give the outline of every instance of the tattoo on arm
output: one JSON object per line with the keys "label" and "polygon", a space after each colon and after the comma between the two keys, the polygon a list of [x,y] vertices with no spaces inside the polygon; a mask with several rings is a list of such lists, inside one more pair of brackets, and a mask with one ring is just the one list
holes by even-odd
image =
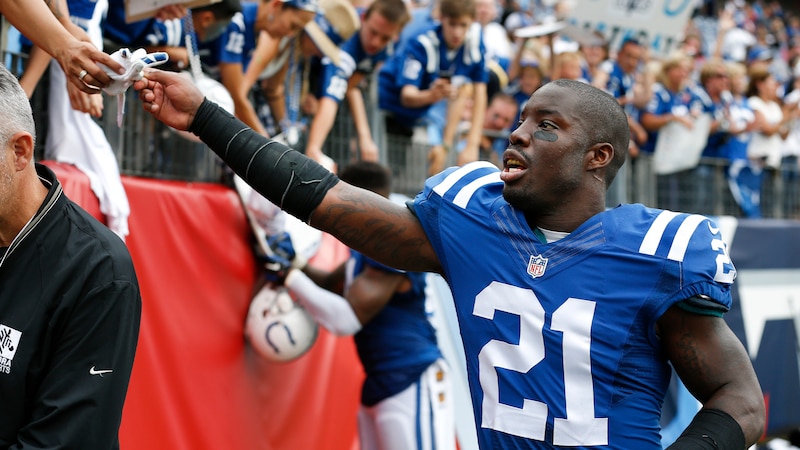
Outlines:
{"label": "tattoo on arm", "polygon": [[[712,345],[707,340],[712,338],[702,332],[698,333],[698,324],[690,324],[697,319],[693,318],[680,317],[672,324],[677,327],[672,338],[671,358],[686,386],[701,402],[705,403],[715,391],[728,382],[728,375],[718,369],[726,364],[728,347],[724,345],[720,347]],[[700,320],[708,320],[712,322],[706,326],[711,329],[717,325],[713,321],[722,319],[708,317]],[[705,351],[714,347],[719,354]]]}
{"label": "tattoo on arm", "polygon": [[[335,205],[325,209],[317,208],[312,218],[313,223],[321,226],[348,246],[373,257],[379,254],[378,260],[389,265],[402,269],[418,270],[422,267],[431,267],[434,262],[423,259],[423,248],[428,244],[424,236],[420,236],[406,226],[407,220],[406,211],[402,209],[392,210],[384,208],[386,200],[376,195],[368,195],[358,190],[348,188],[340,190],[339,201]],[[375,214],[379,209],[381,214]]]}

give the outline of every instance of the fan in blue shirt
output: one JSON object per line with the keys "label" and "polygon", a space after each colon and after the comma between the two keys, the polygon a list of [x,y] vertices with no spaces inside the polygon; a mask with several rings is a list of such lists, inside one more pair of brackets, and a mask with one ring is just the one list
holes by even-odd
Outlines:
{"label": "fan in blue shirt", "polygon": [[318,109],[311,123],[306,148],[306,155],[315,160],[321,161],[324,155],[322,149],[325,141],[333,125],[340,102],[347,96],[359,140],[360,155],[362,160],[374,161],[378,160],[378,150],[369,127],[363,95],[359,86],[363,79],[374,71],[387,57],[392,44],[410,18],[408,9],[403,0],[374,0],[362,14],[360,29],[347,39],[343,39],[338,32],[323,15],[318,15],[316,21],[333,45],[340,46],[340,60],[338,64],[326,57],[321,60],[322,70],[321,90]]}
{"label": "fan in blue shirt", "polygon": [[[447,147],[453,143],[456,127],[463,111],[462,105],[466,99],[464,87],[471,85],[473,100],[470,131],[465,149],[459,154],[459,163],[477,160],[483,120],[487,103],[486,93],[488,77],[488,71],[484,57],[485,52],[480,25],[475,22],[475,5],[473,0],[441,0],[439,7],[442,22],[414,37],[403,45],[403,50],[390,58],[379,73],[378,99],[380,108],[390,116],[386,120],[408,128],[423,124],[423,118],[433,121],[436,129],[443,130],[442,135],[435,144],[443,144],[431,150],[429,172],[436,173],[444,167]],[[435,103],[449,99],[449,107],[444,114],[428,115]],[[386,124],[391,130],[394,125]]]}

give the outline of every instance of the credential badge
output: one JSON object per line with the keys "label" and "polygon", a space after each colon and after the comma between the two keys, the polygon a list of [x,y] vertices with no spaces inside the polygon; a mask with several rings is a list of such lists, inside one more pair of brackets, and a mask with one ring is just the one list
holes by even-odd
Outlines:
{"label": "credential badge", "polygon": [[548,261],[548,258],[545,258],[540,255],[532,255],[530,258],[527,269],[528,274],[533,278],[537,278],[543,276],[545,272]]}

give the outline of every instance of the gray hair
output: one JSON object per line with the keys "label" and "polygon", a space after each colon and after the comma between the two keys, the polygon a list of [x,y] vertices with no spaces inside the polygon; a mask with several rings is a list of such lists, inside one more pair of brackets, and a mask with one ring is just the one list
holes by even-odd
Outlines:
{"label": "gray hair", "polygon": [[0,141],[4,145],[8,142],[15,133],[22,131],[30,133],[33,137],[35,142],[36,136],[35,125],[31,108],[30,103],[24,91],[21,87],[16,77],[0,62],[0,113],[3,117],[0,120]]}

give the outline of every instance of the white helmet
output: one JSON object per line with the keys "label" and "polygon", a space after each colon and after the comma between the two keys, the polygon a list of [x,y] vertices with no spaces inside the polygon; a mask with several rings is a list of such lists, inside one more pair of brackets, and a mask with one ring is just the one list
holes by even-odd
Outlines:
{"label": "white helmet", "polygon": [[315,341],[318,333],[318,327],[316,323],[302,306],[293,301],[287,289],[283,286],[277,287],[265,285],[257,294],[251,302],[245,326],[245,334],[252,346],[259,355],[272,362],[284,362],[294,360],[308,351]]}

